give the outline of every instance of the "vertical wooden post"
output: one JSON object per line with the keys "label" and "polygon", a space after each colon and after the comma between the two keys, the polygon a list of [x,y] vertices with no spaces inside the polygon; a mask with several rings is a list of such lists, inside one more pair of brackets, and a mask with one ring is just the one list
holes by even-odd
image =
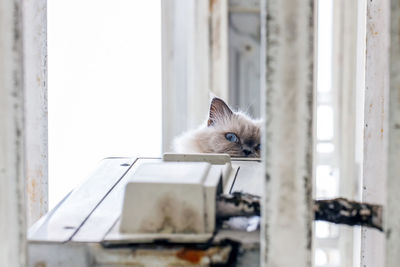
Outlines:
{"label": "vertical wooden post", "polygon": [[[185,36],[184,26],[183,22],[179,21],[177,12],[180,10],[176,8],[178,0],[161,0],[162,8],[162,95],[162,140],[163,152],[170,151],[173,138],[180,132],[184,131],[186,127],[186,114],[187,112],[185,103],[186,99],[186,70],[185,66],[186,58],[186,46],[184,42]],[[181,0],[181,11],[186,4]],[[178,106],[177,103],[183,103]]]}
{"label": "vertical wooden post", "polygon": [[311,266],[312,258],[312,211],[311,207],[313,171],[313,120],[314,100],[313,75],[314,51],[313,47],[314,39],[314,0],[295,1],[287,0],[263,0],[262,5],[262,76],[262,87],[264,99],[262,103],[264,110],[263,161],[265,166],[264,177],[264,200],[261,242],[262,262],[261,266],[282,267],[293,266],[302,267]]}
{"label": "vertical wooden post", "polygon": [[170,151],[173,138],[179,134],[191,128],[198,126],[206,117],[209,101],[209,92],[210,86],[209,79],[210,55],[209,48],[210,44],[209,39],[209,1],[182,0],[164,0],[162,4],[162,91],[163,113],[163,152]]}
{"label": "vertical wooden post", "polygon": [[188,76],[188,83],[186,88],[187,92],[187,101],[186,101],[188,109],[187,118],[187,128],[186,130],[195,128],[206,119],[208,110],[210,86],[210,38],[209,34],[210,30],[210,7],[208,1],[202,1],[190,0],[189,9],[186,11],[189,12],[189,24],[187,25],[188,33],[188,60],[187,64]]}
{"label": "vertical wooden post", "polygon": [[0,100],[0,219],[0,266],[13,266],[17,267],[26,265],[26,247],[25,200],[24,143],[24,98],[23,90],[22,23],[22,5],[20,0],[2,0],[0,4]]}
{"label": "vertical wooden post", "polygon": [[228,1],[224,0],[203,1],[189,0],[164,0],[162,4],[162,47],[163,119],[163,152],[170,151],[172,140],[178,135],[185,131],[196,127],[206,119],[208,111],[210,92],[228,100],[228,14]]}
{"label": "vertical wooden post", "polygon": [[388,132],[389,138],[388,155],[387,198],[386,217],[386,267],[395,267],[399,266],[400,260],[400,205],[400,166],[399,162],[400,156],[400,0],[391,0],[391,26],[390,35],[391,39],[390,60],[390,76],[389,119]]}
{"label": "vertical wooden post", "polygon": [[28,204],[27,209],[27,226],[31,225],[47,212],[48,206],[48,147],[47,92],[47,0],[28,0],[23,2],[24,30],[24,73],[25,95],[26,156],[26,179]]}
{"label": "vertical wooden post", "polygon": [[[368,202],[385,205],[386,200],[387,146],[388,97],[389,83],[388,84],[389,58],[389,23],[390,1],[367,1],[366,32],[365,84],[364,113],[364,141],[363,164],[363,186],[362,197],[363,201]],[[384,266],[385,244],[385,235],[375,230],[363,228],[362,232],[361,255],[361,266],[366,267]]]}
{"label": "vertical wooden post", "polygon": [[[357,27],[358,22],[357,1],[336,0],[332,2],[334,6],[333,13],[333,62],[332,66],[333,70],[333,80],[332,89],[335,93],[335,97],[334,101],[336,106],[335,121],[335,129],[338,136],[334,139],[337,143],[335,156],[337,157],[339,170],[339,196],[351,199],[355,199],[357,192],[357,187],[358,181],[357,176],[356,151],[356,88],[357,64]],[[359,252],[354,249],[353,237],[354,233],[354,228],[344,227],[340,227],[339,231],[338,240],[340,255],[340,266],[352,266],[355,252],[359,258]]]}
{"label": "vertical wooden post", "polygon": [[228,13],[228,0],[210,0],[210,51],[210,88],[213,93],[222,98],[228,101],[229,97],[228,78]]}

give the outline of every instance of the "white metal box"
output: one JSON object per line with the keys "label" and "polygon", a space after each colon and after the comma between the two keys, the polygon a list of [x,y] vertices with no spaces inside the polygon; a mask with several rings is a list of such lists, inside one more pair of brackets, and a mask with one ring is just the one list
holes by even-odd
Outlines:
{"label": "white metal box", "polygon": [[158,163],[149,163],[141,165],[135,172],[128,175],[129,182],[126,186],[120,228],[121,233],[144,233],[162,235],[172,235],[176,233],[187,234],[213,233],[215,226],[215,202],[218,185],[222,190],[221,169],[211,172],[212,166],[210,163],[202,162],[160,162]]}

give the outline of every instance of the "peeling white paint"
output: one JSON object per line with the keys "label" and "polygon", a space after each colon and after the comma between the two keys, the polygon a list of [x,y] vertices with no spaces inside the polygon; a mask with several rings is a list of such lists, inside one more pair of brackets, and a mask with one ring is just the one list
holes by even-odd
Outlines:
{"label": "peeling white paint", "polygon": [[2,240],[0,243],[0,266],[25,266],[27,262],[26,257],[26,239],[24,174],[24,123],[23,80],[22,29],[21,1],[17,0],[5,0],[0,2],[0,121],[0,235]]}
{"label": "peeling white paint", "polygon": [[399,266],[400,260],[400,200],[400,166],[399,162],[400,156],[400,22],[400,0],[391,0],[391,32],[390,71],[389,121],[388,130],[389,139],[388,158],[387,194],[386,223],[386,267],[395,267]]}
{"label": "peeling white paint", "polygon": [[[333,28],[332,59],[332,86],[335,124],[334,128],[335,134],[335,143],[334,156],[339,168],[339,174],[340,178],[339,187],[339,196],[351,199],[356,199],[358,179],[357,173],[358,167],[356,160],[356,119],[358,110],[356,105],[357,99],[356,93],[357,79],[357,49],[362,49],[362,47],[357,47],[357,39],[358,35],[357,28],[358,24],[357,1],[335,0],[333,3],[333,19],[332,24]],[[354,231],[359,231],[358,228],[350,227],[340,227],[337,239],[337,244],[340,251],[340,260],[341,266],[353,266],[354,257],[359,258],[360,251],[354,247],[353,239]],[[329,162],[331,165],[336,163]]]}
{"label": "peeling white paint", "polygon": [[162,82],[163,116],[162,120],[163,124],[163,152],[169,152],[172,148],[171,146],[173,138],[185,131],[198,126],[206,117],[209,101],[210,79],[210,69],[209,6],[209,1],[179,0],[164,0],[162,4]]}
{"label": "peeling white paint", "polygon": [[[388,78],[389,64],[389,23],[390,1],[367,1],[366,28],[365,75],[364,121],[363,170],[363,178],[362,201],[385,205],[386,199],[387,149],[388,96],[389,82]],[[385,244],[385,238],[383,234],[374,230],[362,228],[361,253],[361,266],[368,267],[384,266]]]}
{"label": "peeling white paint", "polygon": [[27,226],[31,225],[47,212],[48,206],[48,129],[47,117],[48,113],[47,106],[47,0],[28,0],[23,2],[23,13],[24,17],[23,24],[24,29],[23,34],[24,42],[23,46],[24,60],[25,114],[26,140],[26,184],[28,205],[27,208]]}
{"label": "peeling white paint", "polygon": [[223,0],[210,0],[210,87],[212,92],[223,99],[228,100],[229,98],[228,75],[228,4],[229,1]]}
{"label": "peeling white paint", "polygon": [[264,116],[263,156],[265,167],[264,177],[265,181],[262,232],[261,236],[262,248],[261,266],[276,267],[296,266],[301,267],[311,266],[312,214],[311,210],[312,186],[312,171],[313,116],[314,102],[313,73],[314,51],[313,47],[314,1],[308,0],[299,1],[281,0],[262,1],[262,61],[262,89]]}

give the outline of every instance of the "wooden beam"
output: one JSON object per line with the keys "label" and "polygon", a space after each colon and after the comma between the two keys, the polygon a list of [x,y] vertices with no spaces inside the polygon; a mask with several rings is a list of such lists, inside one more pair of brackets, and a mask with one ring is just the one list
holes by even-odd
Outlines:
{"label": "wooden beam", "polygon": [[[385,205],[386,200],[387,146],[387,140],[388,104],[389,100],[388,96],[389,86],[388,80],[389,62],[389,23],[390,1],[367,1],[366,22],[365,83],[364,108],[364,122],[363,169],[362,198],[363,202],[371,202],[376,204]],[[385,236],[380,232],[366,228],[362,228],[361,255],[361,265],[365,267],[384,266],[385,244]]]}
{"label": "wooden beam", "polygon": [[24,73],[25,95],[25,115],[26,137],[26,179],[28,204],[27,209],[27,225],[30,226],[48,211],[48,131],[47,88],[47,0],[31,0],[29,1],[23,1],[24,27]]}
{"label": "wooden beam", "polygon": [[162,103],[163,138],[162,136],[163,148],[163,152],[168,152],[172,149],[171,145],[174,137],[189,129],[196,127],[205,120],[209,102],[210,78],[210,56],[209,21],[209,1],[182,0],[164,0],[162,4]]}
{"label": "wooden beam", "polygon": [[[349,200],[345,198],[334,198],[336,199],[314,200],[312,210],[314,214],[314,221],[324,221],[339,224],[345,224],[351,226],[359,225],[373,228],[383,232],[383,207],[379,205],[358,202]],[[217,196],[217,220],[227,220],[233,217],[245,217],[260,216],[260,197],[255,195],[241,192],[234,192],[231,194],[225,194]]]}
{"label": "wooden beam", "polygon": [[312,199],[313,164],[313,134],[314,86],[313,74],[314,70],[314,1],[310,0],[293,1],[287,0],[263,0],[261,9],[262,15],[261,36],[262,40],[261,55],[263,61],[261,68],[263,100],[261,105],[264,110],[263,152],[264,172],[264,200],[261,242],[261,266],[282,267],[293,266],[302,267],[311,266],[312,259],[312,222],[313,216],[311,211]]}
{"label": "wooden beam", "polygon": [[187,128],[186,130],[195,128],[205,120],[208,114],[210,85],[210,7],[208,1],[203,1],[189,0],[189,8],[187,11],[190,19],[187,24],[188,44],[188,61],[186,66],[188,73],[188,83],[186,87],[187,93],[186,106],[187,104]]}
{"label": "wooden beam", "polygon": [[391,27],[390,34],[391,41],[390,60],[390,75],[389,118],[388,133],[389,137],[388,154],[387,198],[386,219],[386,267],[395,267],[399,266],[400,258],[400,198],[400,166],[399,162],[400,156],[400,0],[391,0],[391,6],[390,23]]}
{"label": "wooden beam", "polygon": [[0,247],[0,266],[26,266],[27,262],[26,257],[26,247],[25,198],[24,143],[24,103],[23,80],[22,13],[22,5],[20,0],[5,0],[0,2],[0,106],[0,223],[0,234],[1,238]]}
{"label": "wooden beam", "polygon": [[228,0],[210,0],[210,71],[210,88],[213,93],[224,100],[228,101],[229,97],[228,78],[228,7]]}
{"label": "wooden beam", "polygon": [[[357,55],[357,28],[358,24],[357,1],[335,0],[333,3],[333,20],[332,24],[333,28],[332,61],[332,89],[334,93],[334,97],[333,101],[337,112],[334,113],[335,121],[334,132],[335,130],[335,156],[337,160],[339,171],[339,196],[351,199],[356,199],[358,179],[357,173],[356,154],[356,99]],[[359,257],[359,251],[355,251],[353,239],[354,237],[354,231],[359,231],[358,228],[340,227],[339,229],[338,242],[340,253],[341,266],[352,266],[355,253]]]}

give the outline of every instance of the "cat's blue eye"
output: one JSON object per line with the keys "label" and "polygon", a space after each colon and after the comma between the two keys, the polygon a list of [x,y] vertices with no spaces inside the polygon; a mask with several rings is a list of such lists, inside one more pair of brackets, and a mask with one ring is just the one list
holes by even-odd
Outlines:
{"label": "cat's blue eye", "polygon": [[228,133],[224,135],[226,136],[225,137],[228,141],[232,142],[237,143],[239,142],[239,138],[233,133]]}
{"label": "cat's blue eye", "polygon": [[256,151],[259,151],[260,149],[260,144],[258,144],[255,148]]}

